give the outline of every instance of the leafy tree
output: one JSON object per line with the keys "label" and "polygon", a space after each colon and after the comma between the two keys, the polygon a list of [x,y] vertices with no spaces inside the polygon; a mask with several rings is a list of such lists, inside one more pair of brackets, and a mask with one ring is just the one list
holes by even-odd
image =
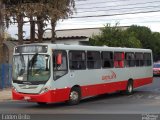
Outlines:
{"label": "leafy tree", "polygon": [[151,49],[152,49],[153,53],[153,56],[155,61],[159,59],[160,59],[160,47],[159,49],[160,43],[160,33],[156,32],[152,32],[148,27],[142,26],[133,25],[131,26],[127,29],[128,33],[132,33],[137,39],[139,39],[142,45],[142,48]]}
{"label": "leafy tree", "polygon": [[160,44],[160,33],[156,32],[154,32],[153,31],[152,36],[150,47],[152,49],[153,53],[154,61],[156,61],[160,60],[160,46],[159,48]]}
{"label": "leafy tree", "polygon": [[110,25],[108,24],[102,29],[101,30],[101,34],[99,35],[93,35],[91,39],[90,37],[90,44],[93,45],[104,45],[116,47],[122,47],[139,48],[152,49],[153,53],[154,62],[155,61],[160,60],[160,33],[156,32],[152,32],[148,27],[133,25],[128,28],[129,29],[123,30],[119,28],[118,29],[117,23],[114,27],[110,27]]}
{"label": "leafy tree", "polygon": [[130,26],[127,30],[130,35],[130,33],[134,34],[134,36],[138,39],[139,39],[142,44],[143,49],[144,48],[146,48],[150,49],[151,48],[150,43],[151,45],[152,34],[151,30],[147,27],[143,26],[131,25],[133,26]]}
{"label": "leafy tree", "polygon": [[122,30],[120,27],[119,28],[117,23],[114,27],[109,26],[111,25],[109,24],[108,24],[103,28],[101,30],[101,34],[99,35],[93,35],[91,39],[90,37],[90,44],[93,45],[100,45],[98,46],[105,45],[115,47],[128,47],[137,48],[141,47],[141,44],[139,40],[135,37],[133,33],[128,33],[128,31],[126,30]]}

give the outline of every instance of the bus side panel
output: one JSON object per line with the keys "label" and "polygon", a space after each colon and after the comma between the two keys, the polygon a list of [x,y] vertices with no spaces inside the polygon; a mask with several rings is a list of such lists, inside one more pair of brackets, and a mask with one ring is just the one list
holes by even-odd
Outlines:
{"label": "bus side panel", "polygon": [[80,87],[82,88],[82,97],[91,96],[97,95],[99,94],[110,93],[115,92],[121,90],[125,90],[127,85],[127,81],[120,81],[122,82],[117,82],[107,83],[94,85],[84,86]]}
{"label": "bus side panel", "polygon": [[[107,83],[94,85],[84,86],[80,87],[82,88],[82,97],[91,96],[97,95],[99,94],[110,93],[115,92],[121,90],[126,90],[127,86],[128,80],[126,80],[124,81],[117,82]],[[152,83],[153,79],[152,77],[150,77],[148,78],[135,79],[134,82],[134,86],[133,84],[134,88],[135,88],[148,84]]]}
{"label": "bus side panel", "polygon": [[134,80],[134,88],[135,88],[148,84],[152,83],[153,79],[153,77],[148,77],[150,78],[146,78],[138,79]]}
{"label": "bus side panel", "polygon": [[65,101],[69,99],[70,91],[72,89],[68,88],[63,88],[65,89],[60,89],[52,90],[52,97],[51,95],[53,102],[60,102]]}

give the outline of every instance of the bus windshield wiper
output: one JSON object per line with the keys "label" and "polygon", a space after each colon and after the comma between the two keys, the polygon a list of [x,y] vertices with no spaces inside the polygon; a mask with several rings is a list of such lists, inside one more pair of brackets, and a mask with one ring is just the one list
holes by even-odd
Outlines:
{"label": "bus windshield wiper", "polygon": [[24,74],[26,65],[25,66],[25,62],[24,57],[22,53],[20,53],[20,60],[22,64],[22,68],[23,67],[20,72],[21,75]]}
{"label": "bus windshield wiper", "polygon": [[29,67],[31,67],[31,69],[36,62],[37,60],[38,53],[35,53],[31,59],[32,60],[28,61],[29,63]]}
{"label": "bus windshield wiper", "polygon": [[31,59],[32,60],[29,60],[29,56],[28,54],[28,59],[27,72],[27,81],[29,81],[29,68],[31,68],[31,71],[33,66],[36,62],[37,60],[38,53],[35,53]]}

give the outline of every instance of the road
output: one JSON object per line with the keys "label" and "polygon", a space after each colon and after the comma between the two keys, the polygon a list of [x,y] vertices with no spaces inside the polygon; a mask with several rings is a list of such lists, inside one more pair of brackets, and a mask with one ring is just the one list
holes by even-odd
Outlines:
{"label": "road", "polygon": [[81,118],[81,115],[92,115],[92,119],[101,114],[108,115],[108,117],[114,117],[118,115],[122,118],[122,117],[133,116],[133,115],[142,120],[142,116],[146,114],[153,114],[158,115],[158,119],[160,120],[160,77],[155,77],[153,83],[140,88],[134,90],[134,94],[129,96],[120,94],[121,93],[107,94],[98,96],[82,100],[79,105],[71,106],[69,106],[64,103],[49,104],[45,106],[38,106],[37,104],[33,103],[29,103],[21,101],[10,101],[0,102],[0,113],[3,114],[33,114],[42,115],[41,120],[44,116],[48,116],[48,114],[52,115],[60,115],[60,118],[62,114],[76,115],[80,116],[77,118]]}

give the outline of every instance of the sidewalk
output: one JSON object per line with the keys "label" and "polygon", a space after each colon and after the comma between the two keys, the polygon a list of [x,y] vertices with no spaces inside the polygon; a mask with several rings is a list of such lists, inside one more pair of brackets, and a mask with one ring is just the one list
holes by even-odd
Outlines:
{"label": "sidewalk", "polygon": [[0,102],[3,101],[11,100],[12,95],[11,92],[11,88],[5,88],[7,89],[0,90]]}

